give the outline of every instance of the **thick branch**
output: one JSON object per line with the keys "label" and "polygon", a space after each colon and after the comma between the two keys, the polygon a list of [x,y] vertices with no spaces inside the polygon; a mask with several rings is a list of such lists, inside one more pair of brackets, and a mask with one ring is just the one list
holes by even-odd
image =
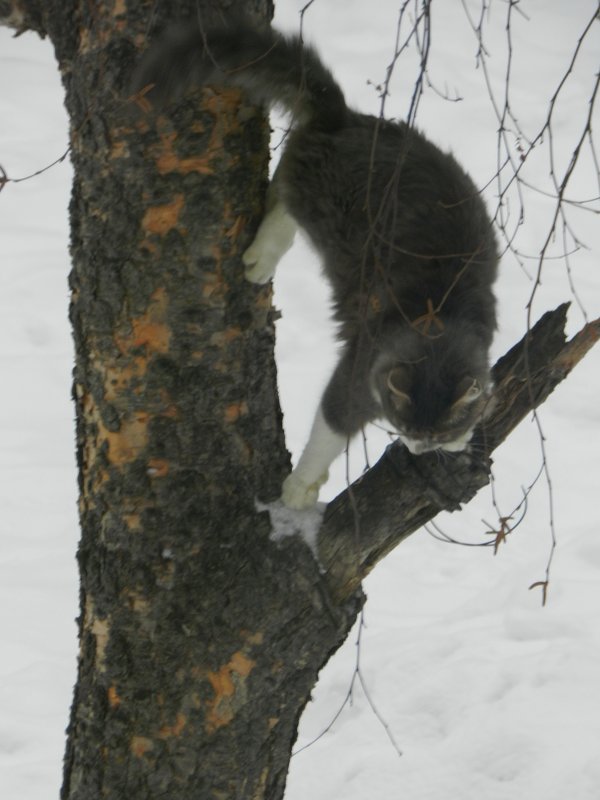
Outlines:
{"label": "thick branch", "polygon": [[600,318],[588,324],[567,342],[564,331],[568,306],[566,302],[553,311],[547,312],[519,343],[497,362],[494,368],[495,389],[494,405],[475,434],[473,452],[450,454],[442,463],[434,453],[414,458],[399,442],[390,446],[376,465],[328,505],[319,535],[319,556],[333,594],[340,602],[353,592],[376,563],[404,539],[443,510],[452,511],[469,501],[489,480],[492,452],[528,414],[542,403],[596,342],[600,336]]}

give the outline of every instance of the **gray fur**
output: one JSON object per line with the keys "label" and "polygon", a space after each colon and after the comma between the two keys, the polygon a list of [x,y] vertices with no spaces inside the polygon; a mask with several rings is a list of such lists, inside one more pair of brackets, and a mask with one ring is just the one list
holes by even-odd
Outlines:
{"label": "gray fur", "polygon": [[[136,78],[136,90],[153,83],[148,96],[153,103],[180,98],[188,87],[209,82],[242,86],[254,101],[283,105],[293,116],[293,126],[270,191],[308,235],[322,257],[324,271],[332,286],[342,353],[321,401],[325,420],[334,431],[350,436],[375,417],[385,416],[406,439],[423,442],[418,451],[466,441],[480,413],[489,383],[488,353],[495,326],[495,301],[492,289],[498,258],[491,222],[475,185],[452,156],[441,151],[414,128],[348,110],[340,88],[314,51],[295,37],[286,37],[269,28],[256,28],[240,17],[226,25],[206,32],[193,27],[177,32],[149,52]],[[394,375],[403,385],[390,390],[390,372],[401,365]]]}

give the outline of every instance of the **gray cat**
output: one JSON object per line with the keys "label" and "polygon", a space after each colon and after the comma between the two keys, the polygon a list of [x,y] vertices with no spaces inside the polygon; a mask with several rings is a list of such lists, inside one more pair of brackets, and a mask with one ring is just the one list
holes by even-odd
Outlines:
{"label": "gray cat", "polygon": [[243,257],[249,282],[268,282],[299,228],[305,232],[322,258],[323,269],[333,288],[334,310],[342,346],[339,362],[325,390],[305,450],[281,491],[285,505],[299,509],[314,505],[331,463],[366,422],[385,417],[414,455],[433,450],[464,451],[490,393],[488,353],[496,323],[493,288],[498,258],[493,228],[476,187],[451,155],[442,152],[412,127],[352,111],[346,105],[342,91],[315,52],[294,36],[288,37],[239,17],[223,26],[201,30],[196,24],[180,29],[149,50],[137,75],[135,89],[152,86],[145,96],[155,105],[178,99],[192,84],[237,85],[246,90],[253,101],[280,105],[292,115],[292,129],[268,193],[267,212],[250,247]]}

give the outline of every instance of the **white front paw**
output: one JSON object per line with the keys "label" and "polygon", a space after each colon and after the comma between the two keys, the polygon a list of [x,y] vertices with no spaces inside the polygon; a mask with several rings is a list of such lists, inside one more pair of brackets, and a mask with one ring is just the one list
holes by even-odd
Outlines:
{"label": "white front paw", "polygon": [[321,476],[318,480],[311,483],[306,483],[296,472],[292,472],[285,480],[282,487],[282,494],[281,498],[284,504],[289,508],[296,510],[304,510],[315,506],[317,502],[320,488],[326,481],[328,476],[327,473]]}
{"label": "white front paw", "polygon": [[264,249],[257,238],[254,241],[241,257],[246,266],[245,273],[245,278],[250,282],[257,284],[265,284],[274,277],[278,259],[274,253],[270,253]]}

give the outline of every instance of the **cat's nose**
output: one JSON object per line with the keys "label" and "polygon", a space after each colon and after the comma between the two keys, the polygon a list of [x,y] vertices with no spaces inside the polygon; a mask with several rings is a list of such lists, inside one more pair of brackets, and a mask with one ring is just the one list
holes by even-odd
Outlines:
{"label": "cat's nose", "polygon": [[437,449],[440,446],[430,439],[428,438],[413,439],[402,434],[399,434],[399,438],[407,448],[412,455],[417,455]]}
{"label": "cat's nose", "polygon": [[408,448],[412,454],[417,455],[427,452],[434,449],[436,447],[426,440],[420,440],[418,441],[411,441],[410,445],[408,445]]}

